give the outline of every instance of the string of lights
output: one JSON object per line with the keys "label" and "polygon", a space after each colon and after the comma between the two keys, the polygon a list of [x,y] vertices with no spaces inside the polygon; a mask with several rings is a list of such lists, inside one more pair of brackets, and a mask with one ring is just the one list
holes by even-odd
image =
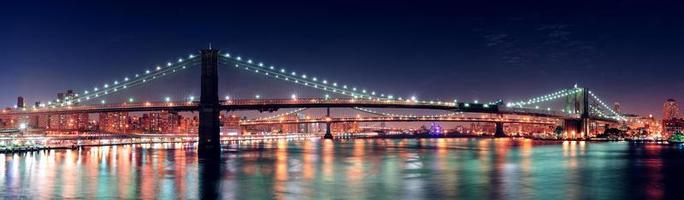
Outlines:
{"label": "string of lights", "polygon": [[240,56],[235,56],[229,53],[225,53],[220,56],[220,61],[222,64],[242,69],[269,77],[321,90],[328,92],[349,96],[356,98],[381,100],[402,100],[414,102],[450,105],[456,105],[456,99],[452,102],[448,101],[419,101],[415,96],[408,98],[394,96],[393,94],[377,92],[373,90],[365,89],[340,83],[323,78],[319,78],[315,76],[308,75],[305,73],[299,73],[271,65],[267,65],[262,62],[253,61],[252,59],[247,59]]}
{"label": "string of lights", "polygon": [[518,107],[522,108],[525,106],[546,102],[558,99],[559,98],[565,97],[572,94],[575,94],[582,91],[582,88],[580,88],[574,87],[576,88],[569,89],[565,89],[548,94],[537,97],[531,98],[525,101],[520,101],[512,103],[509,103],[505,106],[510,107]]}
{"label": "string of lights", "polygon": [[599,102],[598,103],[612,114],[613,115],[608,117],[611,118],[613,118],[619,120],[626,120],[626,118],[620,114],[618,113],[606,104],[596,95],[591,91],[588,91],[588,92],[592,98]]}
{"label": "string of lights", "polygon": [[454,112],[445,114],[433,115],[424,115],[420,116],[416,115],[403,115],[391,113],[381,112],[374,110],[365,108],[357,107],[353,107],[353,109],[363,112],[382,116],[397,117],[405,117],[424,118],[447,117],[452,116],[459,114],[462,114],[462,112]]}
{"label": "string of lights", "polygon": [[176,62],[167,62],[165,66],[159,65],[155,66],[153,70],[147,69],[141,73],[137,73],[132,76],[126,76],[119,80],[115,80],[111,82],[102,84],[101,86],[96,86],[91,90],[85,90],[79,93],[75,93],[73,98],[70,97],[63,100],[57,99],[53,101],[48,101],[47,105],[40,105],[43,107],[69,106],[75,103],[80,103],[99,98],[131,88],[146,83],[148,83],[154,80],[189,68],[198,65],[198,57],[191,54],[186,59],[178,58]]}
{"label": "string of lights", "polygon": [[247,122],[252,121],[268,120],[277,119],[281,117],[290,115],[294,114],[299,113],[308,109],[309,108],[301,108],[297,109],[287,112],[271,116],[265,117],[257,118],[250,120],[246,120]]}

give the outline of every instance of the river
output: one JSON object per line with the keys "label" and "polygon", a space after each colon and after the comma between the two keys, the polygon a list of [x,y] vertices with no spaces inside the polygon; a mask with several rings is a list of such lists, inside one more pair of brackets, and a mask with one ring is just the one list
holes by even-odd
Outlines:
{"label": "river", "polygon": [[358,139],[333,141],[316,139],[237,143],[229,145],[216,160],[199,159],[195,146],[187,144],[147,144],[89,147],[78,150],[54,150],[24,153],[0,154],[0,196],[6,199],[31,198],[87,198],[160,199],[209,199],[213,198],[234,199],[589,199],[648,199],[679,198],[683,190],[681,186],[684,179],[684,148],[679,145],[620,142],[559,142],[504,138],[497,139],[477,138],[447,138],[443,139]]}

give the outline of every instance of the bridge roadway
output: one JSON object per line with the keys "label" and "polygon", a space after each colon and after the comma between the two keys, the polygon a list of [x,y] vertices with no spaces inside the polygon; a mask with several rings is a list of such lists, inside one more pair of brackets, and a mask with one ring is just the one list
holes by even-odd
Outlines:
{"label": "bridge roadway", "polygon": [[[541,109],[517,108],[508,108],[502,105],[495,105],[468,103],[440,102],[436,101],[424,101],[361,99],[337,98],[332,99],[312,98],[305,99],[246,99],[224,100],[220,101],[220,109],[228,111],[253,110],[264,112],[271,112],[286,108],[349,108],[353,107],[376,108],[426,109],[473,113],[508,114],[521,115],[539,117],[550,117],[564,119],[577,119],[580,115]],[[185,102],[144,102],[109,104],[83,105],[64,106],[60,107],[29,108],[21,109],[5,109],[0,112],[0,116],[45,115],[58,115],[88,113],[125,112],[173,111],[181,112],[186,111],[198,111],[199,107],[199,101]]]}
{"label": "bridge roadway", "polygon": [[321,123],[330,123],[353,122],[417,122],[421,121],[432,122],[438,121],[445,122],[477,122],[500,123],[521,123],[530,124],[553,125],[559,124],[561,120],[552,118],[543,118],[521,117],[514,118],[506,116],[507,117],[475,117],[453,116],[424,116],[420,117],[398,116],[387,116],[385,117],[353,117],[331,118],[298,119],[281,119],[259,120],[244,120],[240,122],[241,126],[258,125],[281,124]]}

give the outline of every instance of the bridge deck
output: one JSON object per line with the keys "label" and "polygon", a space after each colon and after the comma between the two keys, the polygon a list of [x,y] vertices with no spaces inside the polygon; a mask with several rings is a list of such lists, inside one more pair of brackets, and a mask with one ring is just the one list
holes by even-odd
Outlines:
{"label": "bridge deck", "polygon": [[[353,107],[376,108],[424,109],[441,110],[456,112],[521,115],[539,117],[550,117],[564,119],[577,119],[580,115],[540,109],[516,108],[509,108],[499,105],[477,104],[431,101],[386,100],[350,99],[327,99],[311,98],[309,99],[241,99],[220,101],[222,110],[234,111],[243,110],[274,111],[285,108],[349,108]],[[191,102],[149,102],[91,105],[79,105],[59,107],[31,108],[2,110],[0,116],[45,115],[116,112],[138,112],[161,111],[174,111],[178,112],[191,111],[197,111],[199,108],[199,103],[195,101]],[[614,120],[598,118],[593,119],[608,121],[614,121]]]}

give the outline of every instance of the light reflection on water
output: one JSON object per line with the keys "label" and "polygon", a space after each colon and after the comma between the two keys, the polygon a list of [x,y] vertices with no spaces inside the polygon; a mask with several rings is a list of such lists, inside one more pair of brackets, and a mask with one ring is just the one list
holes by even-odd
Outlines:
{"label": "light reflection on water", "polygon": [[452,139],[365,139],[338,141],[305,140],[242,144],[236,146],[236,152],[225,152],[213,161],[198,158],[196,150],[179,144],[134,145],[93,147],[80,150],[56,150],[16,154],[0,154],[0,196],[7,198],[112,198],[175,199],[221,198],[232,199],[409,199],[460,198],[483,199],[546,199],[551,198],[574,199],[598,198],[607,199],[646,198],[650,199],[673,198],[681,190],[677,187],[684,176],[684,151],[679,146],[656,144],[633,144],[625,142],[592,143],[584,142],[546,142],[518,139],[489,139],[456,138]]}

